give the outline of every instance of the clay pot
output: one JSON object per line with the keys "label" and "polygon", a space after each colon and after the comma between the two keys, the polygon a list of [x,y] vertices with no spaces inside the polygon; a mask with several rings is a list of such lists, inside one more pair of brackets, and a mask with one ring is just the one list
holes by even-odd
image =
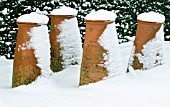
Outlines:
{"label": "clay pot", "polygon": [[[139,54],[143,55],[142,50],[144,45],[148,42],[153,39],[160,28],[162,24],[162,23],[151,22],[147,22],[139,20],[138,21],[138,25],[136,33],[135,41],[134,42],[135,50],[134,54],[141,53]],[[132,66],[135,69],[143,69],[143,64],[141,63],[140,62],[137,56],[134,56],[134,60]]]}
{"label": "clay pot", "polygon": [[104,31],[107,25],[113,23],[108,21],[101,21],[85,20],[86,22],[86,32],[84,46],[82,62],[81,66],[80,81],[79,86],[83,85],[96,82],[101,80],[108,75],[105,67],[101,66],[100,65],[104,64],[103,55],[106,51],[100,45],[98,42],[99,38]]}
{"label": "clay pot", "polygon": [[38,63],[36,58],[34,54],[34,50],[33,48],[29,48],[25,45],[24,44],[30,41],[30,37],[28,33],[28,31],[29,33],[31,28],[39,26],[38,24],[34,23],[27,23],[19,22],[17,23],[18,27],[18,33],[16,46],[14,56],[13,73],[12,87],[16,87],[20,85],[26,85],[34,81],[41,73],[40,69],[36,64]]}
{"label": "clay pot", "polygon": [[50,39],[51,49],[50,47],[51,53],[51,62],[50,67],[53,72],[57,72],[62,70],[62,66],[61,61],[62,63],[62,57],[60,55],[60,49],[61,51],[60,47],[60,43],[58,42],[57,41],[57,36],[59,36],[60,32],[59,28],[58,30],[58,25],[62,23],[61,22],[65,20],[66,19],[70,19],[75,17],[76,16],[68,15],[53,15],[49,16],[51,17],[51,22],[50,35]]}

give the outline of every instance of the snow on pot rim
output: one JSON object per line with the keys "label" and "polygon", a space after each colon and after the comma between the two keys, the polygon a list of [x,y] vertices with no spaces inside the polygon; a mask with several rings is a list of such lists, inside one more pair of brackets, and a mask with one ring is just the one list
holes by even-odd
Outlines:
{"label": "snow on pot rim", "polygon": [[87,23],[90,22],[88,23],[99,24],[105,24],[103,23],[107,24],[105,23],[110,24],[116,21],[104,20],[89,20],[85,19],[86,24]]}
{"label": "snow on pot rim", "polygon": [[52,11],[50,15],[65,15],[76,16],[78,12],[77,10],[69,7],[63,6],[58,9],[56,9],[52,10]]}
{"label": "snow on pot rim", "polygon": [[140,14],[137,18],[138,20],[143,21],[150,22],[163,23],[165,20],[165,16],[161,14],[151,11],[152,12],[147,12]]}
{"label": "snow on pot rim", "polygon": [[35,12],[31,12],[30,14],[26,14],[22,15],[19,17],[18,16],[17,22],[20,23],[35,23],[40,25],[45,24],[47,24],[49,20],[49,18],[47,16],[39,14]]}
{"label": "snow on pot rim", "polygon": [[52,17],[55,18],[59,18],[64,19],[75,18],[77,16],[69,15],[50,15],[51,19]]}
{"label": "snow on pot rim", "polygon": [[89,20],[100,21],[116,21],[114,20],[118,17],[117,16],[114,12],[115,11],[109,11],[101,9],[101,10],[91,12],[90,14],[86,15],[85,20]]}

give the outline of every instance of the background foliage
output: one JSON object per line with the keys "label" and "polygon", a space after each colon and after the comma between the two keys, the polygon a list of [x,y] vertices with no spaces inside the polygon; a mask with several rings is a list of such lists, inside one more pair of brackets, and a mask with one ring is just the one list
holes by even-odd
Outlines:
{"label": "background foliage", "polygon": [[[74,8],[78,10],[78,16],[77,14],[78,23],[80,30],[81,35],[82,33],[82,43],[84,40],[85,30],[85,26],[84,17],[89,13],[92,11],[101,9],[105,9],[110,11],[113,10],[115,11],[117,15],[116,24],[118,35],[119,41],[120,43],[127,42],[129,37],[135,36],[137,24],[137,15],[144,12],[150,11],[154,11],[165,15],[166,18],[164,32],[165,30],[165,40],[170,40],[170,1],[168,0],[73,0],[75,1],[69,0],[0,0],[0,56],[6,56],[6,58],[13,58],[14,56],[14,50],[16,42],[17,31],[17,27],[16,20],[19,16],[34,11],[39,7],[40,11],[44,11],[48,15],[53,9],[58,8],[63,5],[65,5]],[[50,21],[48,25],[50,28]]]}

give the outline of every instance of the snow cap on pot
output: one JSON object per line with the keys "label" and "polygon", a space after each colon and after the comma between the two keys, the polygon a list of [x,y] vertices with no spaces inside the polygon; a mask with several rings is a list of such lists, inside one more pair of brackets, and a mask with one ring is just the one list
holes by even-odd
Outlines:
{"label": "snow cap on pot", "polygon": [[25,14],[21,16],[17,19],[17,22],[21,22],[30,23],[36,23],[41,25],[42,24],[47,24],[49,20],[49,18],[47,16],[39,14],[36,12],[32,12],[29,14]]}
{"label": "snow cap on pot", "polygon": [[137,18],[139,20],[148,22],[152,22],[163,23],[165,20],[165,16],[161,14],[151,11],[152,12],[148,12],[140,14]]}
{"label": "snow cap on pot", "polygon": [[96,11],[92,11],[90,14],[86,15],[85,19],[88,20],[101,20],[112,21],[116,21],[114,20],[118,17],[117,16],[114,11],[109,11],[101,9],[101,10]]}
{"label": "snow cap on pot", "polygon": [[69,7],[63,6],[58,9],[54,9],[51,13],[51,15],[69,15],[76,16],[78,12],[77,10]]}

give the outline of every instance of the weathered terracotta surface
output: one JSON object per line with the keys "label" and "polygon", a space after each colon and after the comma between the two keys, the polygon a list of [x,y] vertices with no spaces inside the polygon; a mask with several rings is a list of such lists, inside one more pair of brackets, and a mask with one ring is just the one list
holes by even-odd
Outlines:
{"label": "weathered terracotta surface", "polygon": [[[144,45],[152,39],[154,38],[157,32],[160,28],[162,24],[163,23],[148,22],[138,20],[138,25],[136,33],[135,42],[134,40],[135,52],[134,52],[135,54],[140,53],[142,55],[143,55],[142,50]],[[143,69],[143,64],[141,63],[140,62],[138,58],[139,57],[134,56],[134,59],[132,67],[135,69]]]}
{"label": "weathered terracotta surface", "polygon": [[50,16],[51,18],[51,24],[50,35],[50,39],[51,49],[50,47],[51,53],[51,62],[50,66],[52,71],[55,72],[61,71],[62,70],[62,66],[61,61],[62,63],[62,57],[60,55],[60,49],[61,51],[60,47],[60,43],[58,42],[57,41],[57,36],[59,36],[60,32],[59,28],[58,30],[58,25],[63,21],[66,19],[69,19],[74,17],[76,16],[66,15],[52,15]]}
{"label": "weathered terracotta surface", "polygon": [[86,32],[84,46],[82,62],[81,66],[80,81],[79,85],[83,85],[96,82],[102,80],[103,78],[104,77],[108,75],[107,72],[106,68],[99,65],[100,64],[104,64],[103,55],[106,51],[100,45],[98,42],[98,40],[101,35],[105,29],[108,23],[109,24],[113,22],[99,21],[94,21],[86,20]]}
{"label": "weathered terracotta surface", "polygon": [[[16,87],[20,85],[27,84],[31,83],[33,81],[41,74],[40,69],[36,64],[37,64],[37,59],[35,57],[34,53],[34,49],[29,49],[21,50],[23,49],[19,48],[19,45],[21,45],[29,41],[30,39],[28,32],[29,32],[32,27],[40,26],[35,23],[24,23],[18,22],[18,33],[16,46],[15,50],[14,59],[13,70],[13,74],[12,87]],[[27,48],[26,46],[25,48]]]}

